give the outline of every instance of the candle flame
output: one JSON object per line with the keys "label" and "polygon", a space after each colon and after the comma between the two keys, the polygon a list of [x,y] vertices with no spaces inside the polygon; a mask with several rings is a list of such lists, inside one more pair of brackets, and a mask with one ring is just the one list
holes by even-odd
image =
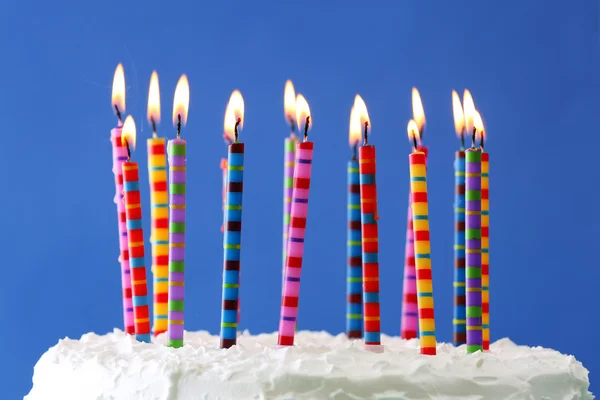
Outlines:
{"label": "candle flame", "polygon": [[308,103],[307,102],[302,94],[298,94],[295,104],[296,108],[296,120],[298,125],[298,129],[304,133],[305,126],[308,118],[309,119],[308,124],[308,130],[313,126],[313,121]]}
{"label": "candle flame", "polygon": [[413,118],[417,125],[420,133],[422,133],[426,122],[426,120],[423,106],[419,92],[414,86],[412,89],[412,102]]}
{"label": "candle flame", "polygon": [[112,90],[112,109],[116,112],[115,107],[122,114],[125,110],[125,80],[123,67],[121,63],[119,63],[115,70],[114,74]]}
{"label": "candle flame", "polygon": [[355,107],[353,106],[351,110],[350,116],[349,137],[350,146],[356,146],[360,142],[362,134],[361,123],[360,116]]}
{"label": "candle flame", "polygon": [[466,134],[470,135],[472,133],[474,126],[474,114],[476,110],[473,99],[469,90],[465,89],[463,97],[463,107],[465,123]]}
{"label": "candle flame", "polygon": [[132,116],[128,115],[126,119],[122,128],[121,138],[121,142],[123,146],[129,145],[131,150],[135,149],[136,145],[136,127],[135,122]]}
{"label": "candle flame", "polygon": [[236,124],[239,118],[238,132],[243,127],[244,117],[244,101],[242,95],[239,90],[235,89],[232,93],[226,109],[224,121],[224,132],[231,140],[235,140],[234,133]]}
{"label": "candle flame", "polygon": [[411,142],[412,143],[416,137],[417,142],[420,141],[420,135],[418,126],[416,122],[412,119],[408,122],[407,129],[408,137]]}
{"label": "candle flame", "polygon": [[[361,96],[357,94],[355,97],[354,105],[353,107],[358,116],[360,123],[360,130],[364,129],[366,123],[367,124],[369,133],[371,132],[371,123],[368,112],[367,107],[364,101]],[[363,133],[359,133],[359,139],[362,134]]]}
{"label": "candle flame", "polygon": [[149,90],[148,99],[147,118],[150,123],[154,122],[157,125],[160,121],[161,116],[160,103],[160,99],[159,82],[157,72],[153,71],[151,76]]}
{"label": "candle flame", "polygon": [[182,125],[185,126],[187,120],[189,104],[189,100],[190,94],[188,81],[187,77],[184,73],[180,78],[175,89],[173,111],[173,122],[176,126],[178,122],[178,116],[180,116]]}
{"label": "candle flame", "polygon": [[480,114],[477,110],[475,110],[473,119],[474,127],[476,130],[476,136],[485,138],[485,131],[484,124],[482,118]]}
{"label": "candle flame", "polygon": [[455,130],[456,133],[459,137],[464,134],[465,122],[465,118],[459,96],[454,89],[452,92],[452,101],[453,111]]}
{"label": "candle flame", "polygon": [[284,107],[285,117],[287,121],[294,125],[296,124],[296,96],[293,84],[291,80],[287,80],[285,85],[284,96]]}

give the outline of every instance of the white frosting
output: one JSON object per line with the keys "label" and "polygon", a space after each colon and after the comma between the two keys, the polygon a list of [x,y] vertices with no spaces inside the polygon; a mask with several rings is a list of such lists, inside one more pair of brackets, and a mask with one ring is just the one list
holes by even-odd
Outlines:
{"label": "white frosting", "polygon": [[463,400],[488,399],[594,399],[589,391],[588,370],[575,358],[547,348],[518,346],[506,338],[492,344],[490,352],[467,355],[464,346],[456,348],[450,344],[438,344],[436,357],[419,355],[417,339],[408,341],[383,335],[381,351],[367,351],[361,341],[350,341],[342,334],[334,336],[324,332],[297,332],[295,347],[278,347],[276,333],[252,336],[246,332],[239,337],[238,345],[226,350],[218,348],[219,338],[204,332],[185,332],[185,347],[178,349],[166,347],[166,334],[158,337],[155,344],[140,343],[118,330],[106,335],[84,334],[80,340],[64,339],[45,353],[35,366],[32,389],[24,400],[84,400],[267,399],[459,399]]}

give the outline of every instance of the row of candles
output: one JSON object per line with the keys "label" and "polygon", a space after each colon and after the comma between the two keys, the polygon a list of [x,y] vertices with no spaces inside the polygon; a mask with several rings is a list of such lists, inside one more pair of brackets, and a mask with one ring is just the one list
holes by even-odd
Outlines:
{"label": "row of candles", "polygon": [[[149,342],[152,336],[167,332],[169,347],[184,346],[185,220],[186,196],[186,141],[181,138],[181,128],[186,124],[189,105],[189,84],[185,74],[180,78],[174,94],[173,122],[177,129],[176,138],[168,141],[157,136],[157,126],[160,121],[160,100],[158,76],[154,71],[150,80],[147,117],[153,131],[152,138],[148,139],[148,162],[151,208],[151,238],[153,286],[153,329],[150,323],[138,165],[130,158],[137,138],[133,117],[122,118],[125,110],[125,81],[123,68],[120,63],[114,73],[112,106],[118,118],[118,125],[111,132],[119,232],[125,331],[141,341]],[[461,144],[455,160],[456,191],[455,195],[454,344],[467,344],[467,352],[489,349],[488,247],[489,243],[488,155],[484,150],[485,133],[482,120],[469,91],[465,90],[463,105],[455,90],[452,94],[455,129]],[[369,144],[370,121],[365,101],[357,94],[350,115],[350,143],[353,154],[348,166],[347,318],[346,331],[349,338],[364,338],[365,345],[380,345],[379,270],[378,225],[375,146]],[[304,96],[296,94],[291,81],[286,81],[284,93],[284,111],[291,130],[284,143],[283,249],[282,294],[278,345],[293,345],[296,328],[314,143],[307,140],[312,124],[310,110]],[[425,124],[425,116],[419,92],[413,87],[413,117],[406,128],[414,150],[409,156],[410,183],[402,305],[401,338],[408,339],[420,337],[420,353],[434,355],[436,351],[426,172],[427,149],[422,143]],[[243,127],[244,103],[241,93],[235,89],[225,111],[224,137],[228,145],[228,158],[220,160],[223,173],[223,210],[224,256],[220,345],[226,349],[236,344],[239,319],[239,300],[244,153],[244,144],[239,141],[239,133]],[[465,151],[465,135],[471,139],[473,145]],[[297,136],[296,126],[300,131],[302,139]]]}

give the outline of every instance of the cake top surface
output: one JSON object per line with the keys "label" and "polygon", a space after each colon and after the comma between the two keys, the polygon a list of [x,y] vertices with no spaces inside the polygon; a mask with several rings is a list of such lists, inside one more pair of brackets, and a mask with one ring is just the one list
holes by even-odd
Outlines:
{"label": "cake top surface", "polygon": [[594,399],[589,390],[588,371],[575,358],[547,348],[519,346],[505,338],[492,344],[489,352],[466,355],[465,347],[442,343],[438,344],[436,356],[419,355],[417,339],[408,340],[382,335],[382,346],[366,350],[362,341],[349,340],[342,334],[334,336],[324,332],[297,331],[295,347],[277,347],[277,333],[254,335],[244,332],[238,339],[238,345],[228,349],[219,349],[219,338],[205,331],[185,333],[186,346],[177,350],[166,346],[166,334],[155,338],[155,343],[141,343],[119,330],[105,335],[85,334],[78,340],[64,339],[47,351],[36,364],[33,379],[34,386],[25,400],[150,399],[164,400],[187,399],[407,399]]}

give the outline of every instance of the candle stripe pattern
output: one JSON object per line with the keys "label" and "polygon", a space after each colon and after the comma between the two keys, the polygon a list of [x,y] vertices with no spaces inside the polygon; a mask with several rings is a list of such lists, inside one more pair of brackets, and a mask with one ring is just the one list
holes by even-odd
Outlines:
{"label": "candle stripe pattern", "polygon": [[348,164],[348,205],[347,216],[348,222],[347,245],[347,302],[346,333],[348,338],[357,339],[363,337],[363,322],[362,267],[362,242],[360,200],[360,189],[359,164],[357,160],[351,160]]}
{"label": "candle stripe pattern", "polygon": [[380,345],[380,314],[379,291],[378,234],[378,218],[376,184],[376,152],[374,146],[367,145],[359,148],[360,197],[361,211],[363,278],[363,302],[364,340],[366,345]]}
{"label": "candle stripe pattern", "polygon": [[481,220],[481,231],[482,261],[481,265],[482,273],[482,342],[483,350],[489,350],[490,341],[489,318],[489,153],[481,152],[481,169],[482,173],[481,178],[481,207],[482,211]]}
{"label": "candle stripe pattern", "polygon": [[417,297],[418,305],[420,341],[420,354],[431,355],[436,355],[436,345],[432,275],[430,247],[427,182],[425,153],[417,151],[409,155],[411,195],[411,202],[413,218]]}
{"label": "candle stripe pattern", "polygon": [[298,313],[298,305],[302,265],[310,186],[314,142],[303,142],[298,144],[295,154],[295,161],[289,234],[287,248],[285,278],[282,301],[278,340],[278,345],[292,346],[294,342],[296,321]]}
{"label": "candle stripe pattern", "polygon": [[168,146],[169,174],[169,205],[169,277],[168,328],[168,346],[178,348],[183,346],[184,332],[184,291],[185,251],[186,181],[186,140],[177,138],[170,141]]}
{"label": "candle stripe pattern", "polygon": [[[418,334],[418,305],[416,287],[416,276],[414,250],[414,234],[412,218],[412,202],[410,193],[409,192],[407,219],[407,228],[405,250],[405,259],[403,283],[402,312],[401,310],[401,338],[408,339],[416,338]],[[427,148],[419,146],[418,150],[424,152],[427,157]]]}
{"label": "candle stripe pattern", "polygon": [[244,164],[244,143],[234,143],[229,146],[227,170],[226,214],[224,236],[224,263],[222,297],[222,306],[220,340],[220,348],[228,348],[236,344],[237,335],[240,273],[240,263],[242,216],[243,178]]}
{"label": "candle stripe pattern", "polygon": [[466,310],[465,257],[465,152],[461,150],[456,153],[454,165],[455,171],[455,198],[454,202],[455,218],[454,257],[454,307],[453,330],[453,341],[455,346],[466,344]]}
{"label": "candle stripe pattern", "polygon": [[151,238],[153,285],[154,300],[153,315],[153,334],[156,336],[167,331],[168,313],[168,256],[169,252],[168,197],[165,143],[165,138],[153,138],[147,140],[151,209]]}
{"label": "candle stripe pattern", "polygon": [[129,259],[128,238],[126,224],[126,214],[123,196],[123,180],[122,163],[127,160],[127,151],[121,140],[122,125],[120,123],[119,126],[111,130],[111,134],[113,165],[112,170],[115,180],[115,194],[114,201],[117,207],[118,221],[119,243],[120,252],[119,261],[121,265],[121,275],[123,307],[124,331],[128,334],[135,335],[134,314],[132,298],[131,275]]}
{"label": "candle stripe pattern", "polygon": [[297,142],[297,138],[289,136],[291,137],[286,138],[284,144],[284,174],[283,213],[283,238],[282,253],[283,257],[282,280],[282,290],[285,283],[285,269],[287,246],[289,230],[292,201],[293,184],[295,160],[295,153]]}
{"label": "candle stripe pattern", "polygon": [[226,209],[226,198],[227,176],[227,159],[223,158],[221,160],[220,167],[222,171],[222,204],[223,222],[221,228],[221,232],[223,233],[224,231],[226,216],[225,217],[226,212],[225,207]]}
{"label": "candle stripe pattern", "polygon": [[126,222],[128,237],[128,243],[130,259],[132,290],[132,295],[134,311],[134,319],[136,339],[142,342],[151,342],[148,297],[148,287],[146,274],[144,246],[144,238],[142,226],[142,214],[141,201],[139,187],[139,174],[137,162],[125,162],[122,167],[123,171],[124,185],[124,194],[126,213]]}
{"label": "candle stripe pattern", "polygon": [[482,350],[482,300],[481,261],[481,154],[478,149],[468,149],[466,153],[466,168],[465,191],[466,204],[465,211],[466,225],[465,229],[466,247],[466,308],[467,352],[471,353]]}

